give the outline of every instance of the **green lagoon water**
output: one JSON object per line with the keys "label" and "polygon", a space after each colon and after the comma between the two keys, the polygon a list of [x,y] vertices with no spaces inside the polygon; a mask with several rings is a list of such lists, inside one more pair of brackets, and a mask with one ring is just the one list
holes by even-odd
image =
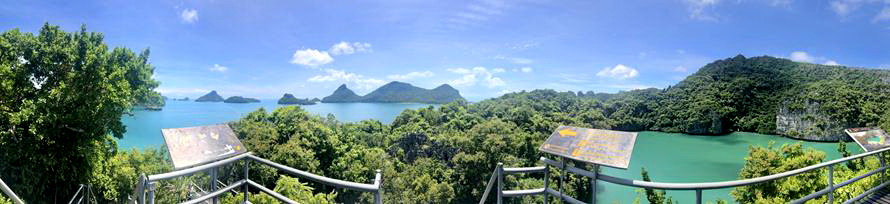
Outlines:
{"label": "green lagoon water", "polygon": [[[656,182],[711,182],[735,180],[744,163],[744,159],[751,144],[765,146],[771,141],[775,141],[777,145],[800,142],[806,146],[827,152],[827,160],[841,158],[836,150],[837,144],[799,141],[778,136],[749,133],[735,133],[723,136],[700,136],[655,132],[641,132],[637,139],[629,168],[625,170],[603,167],[603,173],[613,176],[640,180],[640,167],[645,167]],[[127,128],[126,136],[118,142],[124,148],[160,147],[164,143],[159,129],[216,124],[236,120],[245,114],[262,107],[269,111],[279,107],[272,99],[259,103],[239,104],[169,101],[162,111],[138,111],[132,116],[127,116],[122,119]],[[405,109],[415,109],[430,106],[429,104],[391,103],[352,103],[330,104],[321,103],[316,105],[301,106],[308,111],[320,115],[332,114],[341,121],[351,122],[369,119],[375,119],[388,124]],[[637,195],[634,189],[600,181],[598,185],[598,203],[631,203]],[[704,190],[704,201],[713,201],[720,198],[731,202],[730,189]],[[669,191],[668,195],[683,203],[694,203],[695,191]],[[862,152],[857,145],[851,143],[846,146],[854,153]]]}

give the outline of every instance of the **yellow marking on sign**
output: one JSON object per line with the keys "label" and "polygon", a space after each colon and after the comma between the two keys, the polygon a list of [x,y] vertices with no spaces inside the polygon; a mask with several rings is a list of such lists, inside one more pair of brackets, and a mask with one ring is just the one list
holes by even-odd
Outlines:
{"label": "yellow marking on sign", "polygon": [[235,148],[236,151],[240,151],[241,150],[241,146],[240,145],[236,145]]}
{"label": "yellow marking on sign", "polygon": [[560,136],[576,136],[577,134],[577,132],[571,129],[564,129],[559,131]]}
{"label": "yellow marking on sign", "polygon": [[580,155],[579,149],[574,149],[572,153],[572,156],[576,157]]}

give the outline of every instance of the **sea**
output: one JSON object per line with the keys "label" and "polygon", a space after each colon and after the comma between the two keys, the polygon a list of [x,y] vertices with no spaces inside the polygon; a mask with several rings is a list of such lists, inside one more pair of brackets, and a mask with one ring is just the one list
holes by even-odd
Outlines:
{"label": "sea", "polygon": [[[645,131],[640,132],[636,141],[630,164],[627,169],[604,167],[602,173],[617,177],[641,180],[640,170],[645,167],[653,181],[661,182],[714,182],[736,180],[749,148],[753,146],[767,146],[771,141],[777,146],[784,144],[801,143],[808,148],[813,148],[827,153],[827,160],[840,158],[840,154],[836,151],[837,143],[823,143],[794,140],[780,136],[741,132],[720,136],[699,136],[683,134]],[[218,124],[236,120],[248,113],[263,107],[268,112],[282,106],[277,104],[275,100],[265,100],[259,103],[236,104],[183,101],[168,101],[162,111],[137,111],[121,119],[128,128],[124,137],[118,141],[119,146],[126,149],[133,148],[160,147],[164,144],[160,129]],[[342,122],[353,122],[370,119],[378,120],[384,123],[391,123],[402,111],[439,105],[410,103],[320,103],[315,105],[304,105],[300,107],[311,113],[323,116],[331,114]],[[646,204],[646,197],[634,188],[598,181],[598,203],[632,203],[637,196]],[[720,199],[732,202],[731,189],[703,190],[703,201],[710,202]],[[682,203],[694,203],[695,191],[668,191],[667,195]],[[848,150],[854,153],[862,152],[855,143],[848,143]],[[486,186],[478,186],[481,190]]]}

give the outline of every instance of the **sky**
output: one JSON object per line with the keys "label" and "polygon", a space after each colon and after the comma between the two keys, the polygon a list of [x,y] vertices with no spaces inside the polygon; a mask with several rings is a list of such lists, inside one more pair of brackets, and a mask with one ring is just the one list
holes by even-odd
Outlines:
{"label": "sky", "polygon": [[89,31],[102,32],[110,47],[126,47],[134,50],[151,49],[150,62],[156,67],[154,77],[161,82],[158,91],[167,96],[195,98],[215,89],[225,97],[237,95],[273,100],[288,92],[301,97],[326,97],[342,83],[361,95],[391,81],[400,81],[430,89],[446,83],[458,89],[465,98],[475,101],[521,90],[550,89],[565,91],[615,92],[651,87],[662,88],[675,84],[708,63],[740,54],[750,57],[768,55],[809,63],[890,69],[890,0],[653,0],[649,1],[529,0],[429,0],[238,1],[218,0],[181,1],[177,0],[141,1],[13,1],[0,3],[0,29],[36,32],[46,22],[70,31],[76,31],[84,24]]}

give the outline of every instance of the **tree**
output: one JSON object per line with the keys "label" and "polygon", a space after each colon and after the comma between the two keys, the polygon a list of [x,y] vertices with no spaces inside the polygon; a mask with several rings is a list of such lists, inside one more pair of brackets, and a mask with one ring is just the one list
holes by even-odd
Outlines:
{"label": "tree", "polygon": [[115,138],[121,138],[126,130],[119,118],[130,111],[132,107],[141,103],[149,103],[161,98],[153,89],[159,83],[151,78],[153,67],[147,62],[149,51],[145,50],[138,55],[125,48],[117,48],[112,51],[104,43],[102,34],[87,31],[85,25],[77,32],[68,33],[56,26],[45,24],[37,34],[23,33],[16,29],[4,32],[0,37],[0,150],[0,175],[23,199],[37,203],[56,202],[70,197],[79,184],[88,183],[103,163],[102,158],[111,158],[116,150]]}

